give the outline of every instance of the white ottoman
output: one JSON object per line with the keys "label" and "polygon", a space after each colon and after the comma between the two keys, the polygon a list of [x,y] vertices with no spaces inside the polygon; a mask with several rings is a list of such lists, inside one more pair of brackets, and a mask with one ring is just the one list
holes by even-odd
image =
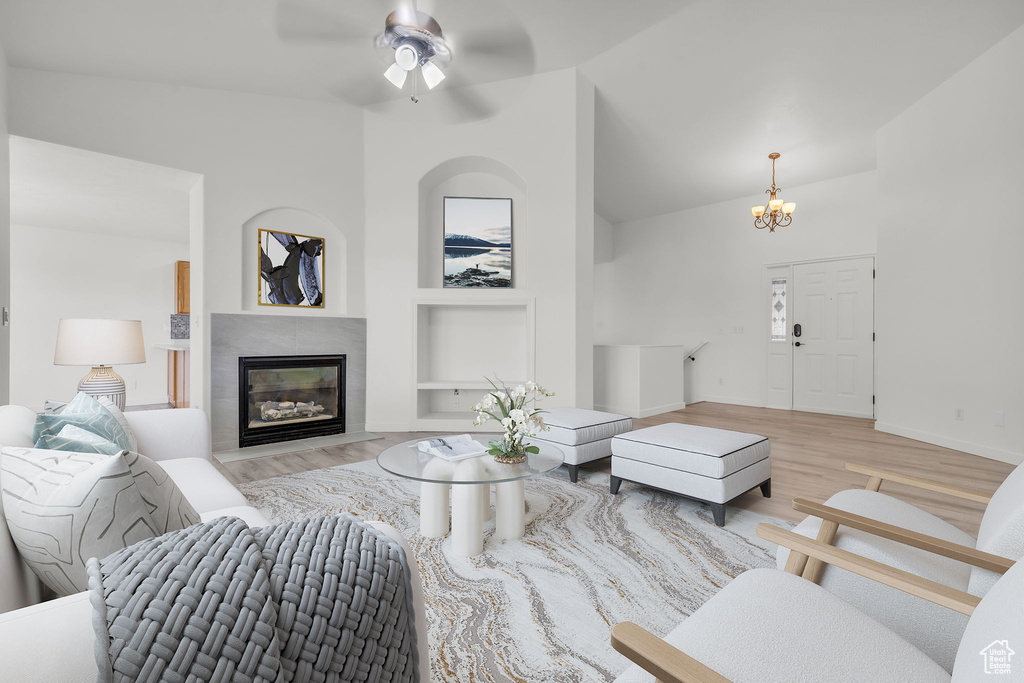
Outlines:
{"label": "white ottoman", "polygon": [[578,469],[581,464],[605,458],[612,455],[611,443],[614,436],[627,432],[632,428],[632,420],[628,416],[569,407],[551,409],[542,415],[546,424],[551,429],[531,438],[556,445],[564,452],[571,482],[576,482],[578,478]]}
{"label": "white ottoman", "polygon": [[617,435],[612,440],[612,471],[610,491],[616,495],[623,479],[673,493],[709,504],[717,526],[724,526],[725,505],[758,486],[765,497],[771,497],[770,443],[768,437],[725,430],[675,423],[669,423]]}

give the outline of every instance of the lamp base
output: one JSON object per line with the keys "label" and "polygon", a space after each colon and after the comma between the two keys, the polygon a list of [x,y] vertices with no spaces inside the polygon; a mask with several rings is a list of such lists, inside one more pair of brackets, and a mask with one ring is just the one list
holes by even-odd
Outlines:
{"label": "lamp base", "polygon": [[95,366],[80,382],[77,390],[97,399],[104,396],[117,406],[119,410],[124,410],[126,403],[126,387],[123,379],[108,366]]}

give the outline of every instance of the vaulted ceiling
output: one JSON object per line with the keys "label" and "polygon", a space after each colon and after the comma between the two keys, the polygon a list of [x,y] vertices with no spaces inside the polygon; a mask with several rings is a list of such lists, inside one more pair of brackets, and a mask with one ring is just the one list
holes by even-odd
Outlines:
{"label": "vaulted ceiling", "polygon": [[[594,81],[597,89],[596,154],[597,211],[614,223],[762,192],[768,181],[768,152],[781,151],[778,184],[786,187],[875,168],[874,131],[1023,23],[1024,3],[1019,0],[775,0],[420,0],[417,5],[437,18],[454,48],[448,88],[577,66]],[[370,41],[395,3],[380,0],[117,0],[4,0],[0,5],[0,33],[10,66],[352,103],[362,105],[401,95],[381,78],[382,65]],[[490,54],[460,68],[459,47],[488,47]]]}

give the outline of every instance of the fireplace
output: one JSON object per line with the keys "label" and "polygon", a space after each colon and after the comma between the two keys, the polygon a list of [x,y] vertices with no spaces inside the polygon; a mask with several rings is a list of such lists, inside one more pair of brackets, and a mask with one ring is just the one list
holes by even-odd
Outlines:
{"label": "fireplace", "polygon": [[291,355],[287,356],[239,357],[239,447],[244,447],[345,432],[345,355]]}

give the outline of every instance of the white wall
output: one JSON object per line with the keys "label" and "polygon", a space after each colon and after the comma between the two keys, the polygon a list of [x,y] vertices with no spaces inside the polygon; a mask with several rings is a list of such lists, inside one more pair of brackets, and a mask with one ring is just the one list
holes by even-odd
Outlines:
{"label": "white wall", "polygon": [[[364,315],[362,111],[348,105],[22,69],[10,69],[10,129],[15,134],[203,174],[202,187],[193,191],[193,199],[203,205],[193,207],[193,217],[202,222],[203,241],[192,239],[193,284],[203,282],[204,302],[193,301],[193,405],[209,404],[209,362],[203,356],[208,315],[213,312],[242,312],[246,295],[255,298],[255,282],[243,276],[245,261],[256,256],[243,250],[243,223],[270,208],[295,207],[321,216],[336,227],[347,245],[347,262],[328,265],[346,278],[347,297],[340,298],[327,291],[327,311],[286,310],[289,315]],[[279,309],[260,307],[259,313],[277,313]],[[205,388],[201,398],[195,387]]]}
{"label": "white wall", "polygon": [[[1024,58],[1024,28],[1020,28],[881,129],[877,135],[881,222],[879,233],[877,296],[878,429],[1014,463],[1024,461],[1024,305],[1021,298],[1024,291],[1024,216],[1021,211],[1021,187],[1024,181],[1024,93],[1019,86]],[[1005,427],[994,426],[994,412],[1004,411]],[[963,408],[963,421],[953,420],[956,408]]]}
{"label": "white wall", "polygon": [[[0,271],[0,308],[10,308],[11,295],[10,288],[10,271],[6,264],[10,264],[10,164],[8,122],[8,101],[7,78],[8,70],[3,45],[0,43],[0,264],[4,264]],[[0,325],[0,406],[9,403],[10,374],[10,327]]]}
{"label": "white wall", "polygon": [[[417,106],[404,99],[367,111],[365,116],[366,202],[366,254],[368,329],[368,430],[407,430],[416,412],[415,379],[412,375],[415,349],[413,302],[418,298],[534,298],[536,302],[536,380],[558,393],[557,403],[591,405],[589,371],[584,378],[576,366],[590,363],[592,328],[588,319],[579,317],[589,295],[580,292],[593,259],[593,88],[572,69],[472,88],[471,95],[495,102],[499,109],[494,117],[460,125],[446,125],[438,116],[440,102],[425,95]],[[439,279],[418,277],[422,250],[441,259],[441,237],[420,229],[431,221],[421,215],[421,188],[431,202],[442,187],[473,187],[475,192],[507,197],[519,187],[525,211],[514,216],[514,290],[442,290]],[[488,344],[488,330],[483,326],[476,332],[479,345]],[[480,180],[489,173],[489,185]]]}
{"label": "white wall", "polygon": [[[117,366],[113,369],[126,380],[128,405],[165,403],[167,399],[167,351],[154,348],[154,344],[168,339],[169,316],[174,312],[174,262],[188,259],[188,243],[135,239],[75,231],[15,225],[11,229],[11,249],[16,256],[11,263],[12,297],[17,323],[11,330],[11,402],[41,410],[45,399],[70,400],[88,368],[52,365],[58,319],[76,317],[142,320],[147,360],[145,364]],[[114,264],[111,268],[96,267],[100,261]]]}
{"label": "white wall", "polygon": [[613,226],[613,260],[595,265],[595,344],[683,344],[689,349],[706,340],[710,342],[686,368],[686,403],[703,400],[764,406],[766,381],[767,295],[764,286],[764,265],[875,253],[877,230],[876,173],[869,172],[783,190],[786,200],[798,203],[792,225],[772,233],[754,229],[749,207],[764,203],[764,194]]}

